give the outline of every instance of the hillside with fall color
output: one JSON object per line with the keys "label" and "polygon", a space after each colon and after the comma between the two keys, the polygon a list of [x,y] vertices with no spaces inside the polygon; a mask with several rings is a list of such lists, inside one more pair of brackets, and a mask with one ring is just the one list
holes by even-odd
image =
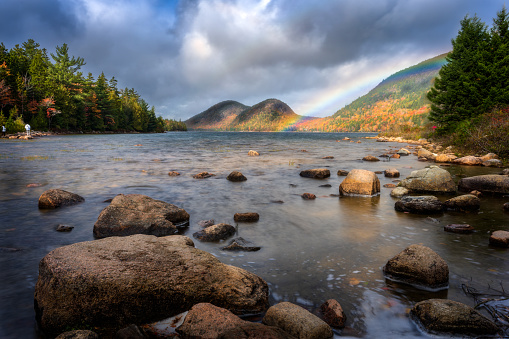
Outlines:
{"label": "hillside with fall color", "polygon": [[446,53],[398,72],[383,81],[367,94],[357,99],[331,116],[302,123],[297,130],[333,132],[352,131],[366,131],[381,132],[391,129],[395,124],[411,127],[421,126],[427,123],[430,103],[426,95],[440,69],[446,62]]}

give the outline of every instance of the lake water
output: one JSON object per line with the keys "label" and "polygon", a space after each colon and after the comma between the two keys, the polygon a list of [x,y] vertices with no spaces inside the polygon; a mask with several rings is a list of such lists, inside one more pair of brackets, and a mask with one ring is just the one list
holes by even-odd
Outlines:
{"label": "lake water", "polygon": [[[344,178],[336,175],[337,170],[366,169],[380,172],[390,167],[398,168],[403,179],[412,171],[430,165],[418,161],[414,155],[375,163],[361,162],[360,158],[369,154],[377,156],[390,149],[399,149],[407,144],[381,143],[363,137],[373,134],[323,133],[245,133],[178,132],[157,134],[49,136],[30,141],[0,140],[0,338],[38,338],[32,299],[38,272],[38,263],[50,250],[76,242],[93,240],[92,228],[101,210],[108,205],[104,201],[120,193],[139,193],[183,207],[190,215],[190,226],[181,232],[188,236],[201,229],[197,222],[206,218],[238,226],[238,235],[263,248],[257,252],[225,252],[220,249],[226,243],[202,243],[195,239],[196,247],[212,253],[224,263],[241,267],[262,277],[269,283],[271,304],[288,300],[314,312],[325,300],[333,298],[340,302],[347,315],[347,329],[335,333],[347,337],[380,338],[425,337],[406,315],[415,302],[431,298],[448,298],[474,306],[474,300],[463,292],[462,283],[481,289],[509,287],[509,251],[490,247],[487,242],[491,231],[509,228],[509,215],[502,212],[503,203],[509,201],[508,197],[483,197],[480,212],[472,214],[452,213],[430,217],[395,212],[389,188],[382,188],[379,197],[337,197],[339,185]],[[388,260],[408,246],[416,243],[430,247],[445,259],[450,268],[450,289],[440,292],[427,292],[385,280],[381,269]],[[78,205],[47,211],[38,210],[38,198],[46,189],[60,188],[83,196],[87,201]],[[452,166],[446,168],[456,177],[500,172],[489,168]],[[473,235],[461,235],[444,232],[443,225],[468,222],[478,230]],[[323,181],[299,177],[301,169],[330,168],[331,177]],[[259,212],[260,220],[255,223],[235,223],[232,216],[238,212]],[[241,183],[230,183],[225,177],[233,170],[241,171],[249,180]],[[215,177],[201,180],[193,179],[192,175],[203,171],[214,173]],[[63,233],[54,231],[59,223],[74,226],[73,232]],[[303,200],[300,195],[306,192],[316,194],[317,200]],[[260,157],[247,157],[250,149],[260,152]],[[379,175],[382,184],[392,183],[392,179]],[[174,170],[182,174],[172,178],[166,174]],[[349,136],[355,142],[335,141]],[[333,160],[323,160],[323,156],[334,156]]]}

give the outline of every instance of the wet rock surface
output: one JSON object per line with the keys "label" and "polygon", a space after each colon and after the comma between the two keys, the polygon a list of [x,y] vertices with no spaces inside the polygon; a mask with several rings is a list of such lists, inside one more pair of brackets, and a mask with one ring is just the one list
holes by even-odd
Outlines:
{"label": "wet rock surface", "polygon": [[330,169],[320,168],[318,169],[314,169],[304,170],[300,172],[300,176],[302,177],[318,179],[324,179],[330,177]]}
{"label": "wet rock surface", "polygon": [[311,193],[304,193],[300,196],[305,200],[312,200],[316,199],[316,195]]}
{"label": "wet rock surface", "polygon": [[437,197],[433,196],[405,196],[395,203],[395,210],[401,212],[405,212],[417,214],[438,214],[444,212],[444,205]]}
{"label": "wet rock surface", "polygon": [[248,252],[258,251],[262,248],[258,246],[255,246],[252,242],[248,241],[241,237],[234,239],[226,246],[222,248],[223,250],[234,251],[250,251]]}
{"label": "wet rock surface", "polygon": [[430,299],[417,303],[411,310],[411,317],[418,322],[424,329],[433,334],[446,334],[444,333],[459,335],[492,335],[498,332],[498,328],[493,322],[482,315],[477,311],[471,307],[455,301],[443,299]]}
{"label": "wet rock surface", "polygon": [[430,166],[430,167],[415,171],[412,171],[408,177],[401,181],[399,185],[412,191],[419,192],[452,193],[456,191],[456,186],[449,172],[436,166]]}
{"label": "wet rock surface", "polygon": [[377,162],[381,160],[380,159],[376,157],[371,155],[368,155],[362,158],[363,161],[373,162]]}
{"label": "wet rock surface", "polygon": [[474,232],[475,230],[471,225],[467,224],[449,224],[445,226],[444,225],[444,230],[448,232],[454,233],[465,234],[469,234]]}
{"label": "wet rock surface", "polygon": [[349,173],[339,186],[339,194],[347,196],[350,195],[367,195],[371,196],[380,192],[380,182],[378,178],[374,172],[366,170],[360,169],[352,169]]}
{"label": "wet rock surface", "polygon": [[64,206],[68,206],[77,204],[86,200],[77,194],[69,192],[64,190],[58,189],[51,189],[46,191],[39,197],[38,206],[41,209],[53,209],[58,208]]}
{"label": "wet rock surface", "polygon": [[112,236],[126,236],[136,234],[149,234],[159,236],[171,235],[177,232],[176,224],[188,222],[189,218],[189,214],[184,210],[174,205],[139,194],[127,194],[129,195],[118,194],[112,201],[100,214],[94,226],[93,233],[96,238],[102,238]]}
{"label": "wet rock surface", "polygon": [[384,171],[384,176],[387,177],[392,178],[396,178],[400,177],[400,172],[395,168],[389,168]]}
{"label": "wet rock surface", "polygon": [[181,338],[211,338],[234,339],[248,339],[263,338],[286,339],[294,338],[279,328],[258,323],[254,323],[242,320],[234,314],[226,309],[215,306],[209,303],[200,303],[193,306],[187,315],[182,325],[175,329]]}
{"label": "wet rock surface", "polygon": [[329,299],[319,307],[323,316],[324,321],[330,326],[336,328],[345,328],[346,316],[340,304],[337,300],[333,299]]}
{"label": "wet rock surface", "polygon": [[247,179],[242,173],[237,171],[233,171],[227,176],[227,180],[231,181],[232,182],[239,182],[246,181]]}
{"label": "wet rock surface", "polygon": [[483,193],[496,194],[509,194],[509,176],[503,175],[478,175],[480,176],[475,176],[461,179],[458,184],[458,188],[460,191],[469,192],[475,190],[479,191]]}
{"label": "wet rock surface", "polygon": [[319,318],[303,308],[289,302],[282,302],[270,307],[261,322],[266,325],[279,327],[291,335],[297,338],[322,339],[331,338],[333,337],[333,333],[329,325]]}
{"label": "wet rock surface", "polygon": [[409,194],[409,190],[403,187],[397,187],[393,189],[390,194],[391,197],[400,198],[404,196]]}
{"label": "wet rock surface", "polygon": [[226,239],[236,233],[235,227],[231,225],[222,223],[207,227],[200,231],[193,233],[193,237],[197,238],[198,240],[208,242],[212,242]]}
{"label": "wet rock surface", "polygon": [[493,246],[505,248],[509,247],[509,232],[507,231],[506,231],[499,230],[492,233],[489,239],[489,244]]}
{"label": "wet rock surface", "polygon": [[479,211],[481,203],[480,199],[476,196],[471,194],[463,195],[449,199],[444,202],[444,206],[446,209],[465,212],[466,211],[470,212],[475,211]]}
{"label": "wet rock surface", "polygon": [[205,171],[194,175],[193,176],[194,179],[204,179],[209,178],[214,176],[216,175]]}
{"label": "wet rock surface", "polygon": [[112,237],[99,240],[78,243],[58,248],[52,251],[42,259],[39,269],[39,276],[35,289],[35,303],[36,317],[41,329],[49,335],[61,334],[64,329],[86,325],[97,328],[97,332],[113,330],[115,332],[131,324],[142,324],[162,320],[188,310],[196,303],[209,302],[229,310],[236,314],[252,314],[263,312],[268,306],[268,287],[265,281],[253,274],[242,269],[224,264],[211,254],[195,248],[192,240],[184,236],[157,237],[146,235],[134,235],[127,237]]}
{"label": "wet rock surface", "polygon": [[234,216],[234,221],[239,222],[254,222],[258,221],[260,217],[258,213],[254,212],[248,212],[244,213],[235,213]]}
{"label": "wet rock surface", "polygon": [[387,262],[383,269],[385,276],[389,279],[409,284],[418,288],[422,288],[436,290],[444,289],[448,288],[449,274],[449,269],[447,264],[438,254],[428,247],[422,245],[414,244],[408,247]]}

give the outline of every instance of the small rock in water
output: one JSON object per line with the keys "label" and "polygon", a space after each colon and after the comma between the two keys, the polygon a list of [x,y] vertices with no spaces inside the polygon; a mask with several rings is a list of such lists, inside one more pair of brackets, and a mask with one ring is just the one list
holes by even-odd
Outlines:
{"label": "small rock in water", "polygon": [[271,203],[275,203],[282,204],[285,202],[281,200],[272,200]]}
{"label": "small rock in water", "polygon": [[251,242],[247,241],[241,237],[234,239],[226,246],[222,248],[223,250],[238,251],[258,251],[262,248],[258,246],[254,246]]}
{"label": "small rock in water", "polygon": [[193,178],[198,179],[203,179],[208,178],[216,175],[208,172],[202,172],[194,175],[193,174]]}
{"label": "small rock in water", "polygon": [[39,187],[43,185],[42,184],[36,183],[29,183],[31,184],[27,184],[26,187],[29,188]]}
{"label": "small rock in water", "polygon": [[338,170],[337,175],[340,176],[347,176],[349,172],[350,171],[342,170]]}
{"label": "small rock in water", "polygon": [[310,193],[305,193],[301,195],[302,198],[306,200],[312,200],[316,199],[316,196],[314,194]]}
{"label": "small rock in water", "polygon": [[246,181],[247,179],[241,172],[237,171],[233,171],[227,176],[227,180],[231,181],[232,182],[239,182]]}
{"label": "small rock in water", "polygon": [[214,220],[212,219],[208,220],[202,220],[198,222],[198,225],[204,228],[209,227],[214,225]]}
{"label": "small rock in water", "polygon": [[255,222],[259,220],[259,214],[254,212],[249,212],[247,213],[235,213],[234,217],[234,221],[239,222]]}
{"label": "small rock in water", "polygon": [[260,155],[257,151],[251,150],[248,152],[248,156],[258,156]]}
{"label": "small rock in water", "polygon": [[168,172],[168,175],[171,176],[179,176],[180,174],[179,172],[175,171],[172,171]]}
{"label": "small rock in water", "polygon": [[214,225],[206,228],[201,231],[193,233],[193,236],[201,241],[210,242],[218,241],[223,240],[233,235],[236,231],[235,227],[228,224],[221,223],[221,224]]}
{"label": "small rock in water", "polygon": [[395,188],[396,186],[395,184],[389,183],[388,184],[384,184],[383,187],[388,188]]}
{"label": "small rock in water", "polygon": [[323,157],[321,158],[323,159],[334,159],[334,156],[325,156]]}
{"label": "small rock in water", "polygon": [[509,232],[507,231],[506,231],[499,230],[492,233],[489,239],[489,244],[498,247],[505,247],[505,248],[509,247]]}
{"label": "small rock in water", "polygon": [[339,302],[334,299],[330,299],[323,303],[320,308],[324,319],[327,324],[332,327],[337,328],[344,328],[345,326],[346,317],[342,308]]}
{"label": "small rock in water", "polygon": [[367,155],[369,156],[365,156],[365,157],[361,159],[364,161],[366,161],[377,162],[381,160],[379,159],[378,158],[371,155]]}
{"label": "small rock in water", "polygon": [[73,226],[71,226],[60,224],[59,224],[56,229],[56,231],[61,232],[68,232],[73,231],[71,230],[75,227]]}
{"label": "small rock in water", "polygon": [[332,187],[332,185],[328,184],[324,184],[326,185],[321,185],[318,187],[323,187],[328,188]]}
{"label": "small rock in water", "polygon": [[448,232],[464,234],[474,233],[474,229],[471,225],[465,224],[450,224],[445,226],[444,225],[444,230]]}

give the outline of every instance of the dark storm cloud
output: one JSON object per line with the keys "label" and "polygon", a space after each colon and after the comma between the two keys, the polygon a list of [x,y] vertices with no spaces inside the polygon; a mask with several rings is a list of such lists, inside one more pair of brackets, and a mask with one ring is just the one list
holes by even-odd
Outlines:
{"label": "dark storm cloud", "polygon": [[[31,38],[53,53],[55,46],[67,42],[72,55],[84,57],[87,64],[83,69],[84,73],[91,72],[97,77],[103,71],[108,78],[115,76],[121,87],[135,88],[146,101],[155,106],[158,113],[166,117],[187,118],[222,100],[231,99],[250,105],[270,97],[276,97],[286,102],[300,114],[329,115],[365,92],[392,73],[449,50],[451,40],[459,30],[459,21],[466,15],[478,14],[487,24],[503,6],[503,0],[353,0],[319,1],[297,0],[183,0],[179,1],[153,0],[3,0],[0,15],[1,40],[10,48]],[[328,102],[328,106],[318,105],[318,101]]]}

